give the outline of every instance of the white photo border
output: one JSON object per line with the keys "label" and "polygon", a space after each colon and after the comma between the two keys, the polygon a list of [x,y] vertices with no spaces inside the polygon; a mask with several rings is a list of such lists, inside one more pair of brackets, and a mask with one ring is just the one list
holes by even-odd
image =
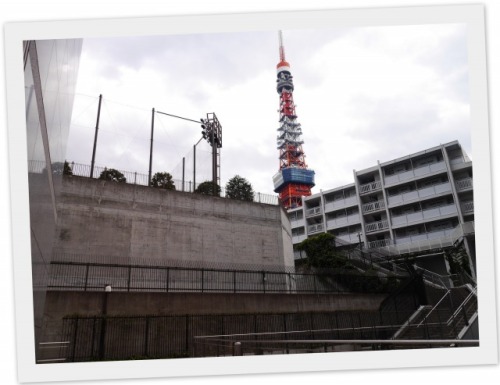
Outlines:
{"label": "white photo border", "polygon": [[[171,377],[242,374],[308,372],[312,371],[478,365],[498,363],[497,333],[494,264],[490,138],[488,117],[486,50],[484,19],[484,7],[480,5],[390,7],[343,10],[324,10],[187,16],[180,16],[9,23],[5,25],[5,47],[10,177],[12,217],[12,243],[14,272],[18,379],[22,382]],[[462,23],[467,24],[471,114],[474,181],[476,187],[474,195],[477,262],[480,347],[454,349],[399,350],[375,352],[359,352],[216,358],[195,358],[168,360],[153,360],[37,365],[35,361],[32,287],[26,277],[31,277],[31,253],[30,246],[25,117],[23,84],[22,41],[27,40],[197,33],[276,30],[302,28],[378,26],[418,24],[441,24]]]}

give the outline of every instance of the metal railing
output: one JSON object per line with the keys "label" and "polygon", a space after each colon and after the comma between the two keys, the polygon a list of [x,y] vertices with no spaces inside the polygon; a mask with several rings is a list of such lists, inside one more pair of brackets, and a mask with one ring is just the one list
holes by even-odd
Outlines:
{"label": "metal railing", "polygon": [[306,217],[309,217],[322,214],[322,210],[321,207],[313,207],[315,208],[306,209]]}
{"label": "metal railing", "polygon": [[367,213],[383,209],[386,207],[385,202],[382,200],[380,200],[376,202],[372,202],[365,204],[363,204],[362,208],[362,212],[365,213]]}
{"label": "metal railing", "polygon": [[389,228],[389,224],[387,220],[383,220],[378,222],[369,223],[365,225],[365,229],[366,233],[372,232],[380,230],[388,229]]}
{"label": "metal railing", "polygon": [[[403,315],[398,316],[397,312],[360,311],[336,311],[338,312],[257,314],[138,316],[71,316],[64,319],[60,335],[61,341],[69,341],[61,355],[65,362],[167,358],[228,356],[241,354],[246,355],[279,353],[288,354],[318,351],[337,351],[334,346],[343,345],[342,350],[357,350],[362,346],[373,350],[426,347],[475,345],[479,341],[459,340],[447,336],[438,324],[428,324],[428,330],[433,330],[432,339],[425,339],[425,333],[421,333],[410,340],[391,340],[390,337],[399,329],[407,318]],[[235,345],[238,341],[243,349],[234,351]]]}
{"label": "metal railing", "polygon": [[368,247],[369,249],[376,248],[380,248],[392,245],[393,243],[392,239],[385,239],[383,240],[379,240],[373,241],[368,243]]}
{"label": "metal railing", "polygon": [[53,261],[50,265],[50,276],[47,290],[104,291],[105,286],[110,286],[112,291],[129,292],[184,292],[213,293],[288,293],[299,294],[366,293],[385,293],[397,286],[400,282],[399,277],[383,277],[354,274],[350,272],[322,270],[314,273],[303,273],[283,272],[260,270],[240,270],[159,266]]}
{"label": "metal railing", "polygon": [[[149,175],[142,173],[118,170],[126,178],[124,183],[144,186],[148,186]],[[72,162],[68,162],[72,175],[77,176],[90,178],[91,166]],[[254,192],[253,202],[272,205],[279,205],[279,197],[276,195]],[[193,184],[192,181],[172,179],[176,191],[188,192],[192,193],[202,184],[200,183]],[[28,168],[28,172],[37,174],[38,173],[43,173],[46,168],[46,163],[42,161],[29,161]],[[109,168],[98,166],[94,166],[94,179],[98,179],[102,172],[109,170]],[[218,197],[226,197],[226,193],[224,187],[220,185],[221,191]],[[55,172],[62,174],[63,170],[62,167],[58,167]]]}
{"label": "metal railing", "polygon": [[456,179],[455,184],[457,191],[461,191],[473,188],[473,179],[471,178],[467,178],[465,179],[457,180]]}
{"label": "metal railing", "polygon": [[318,224],[316,224],[308,226],[308,234],[311,234],[321,232],[324,230],[324,227],[322,223]]}
{"label": "metal railing", "polygon": [[474,202],[472,201],[468,201],[470,202],[464,202],[461,206],[462,211],[463,213],[467,213],[474,212]]}
{"label": "metal railing", "polygon": [[374,181],[376,182],[371,182],[360,186],[359,190],[360,194],[360,195],[370,193],[370,192],[379,190],[382,188],[382,184],[381,181]]}

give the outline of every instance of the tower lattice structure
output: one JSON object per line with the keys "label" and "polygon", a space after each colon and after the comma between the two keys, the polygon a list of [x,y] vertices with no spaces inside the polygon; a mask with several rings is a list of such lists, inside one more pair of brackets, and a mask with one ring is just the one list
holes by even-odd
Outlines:
{"label": "tower lattice structure", "polygon": [[305,160],[305,155],[302,146],[303,142],[301,138],[302,133],[301,124],[297,122],[297,118],[293,96],[294,87],[290,68],[290,64],[286,61],[282,33],[280,30],[279,35],[279,51],[280,61],[277,65],[277,91],[280,97],[279,118],[279,124],[277,140],[277,144],[279,152],[279,172],[273,176],[274,191],[278,193],[281,204],[287,209],[302,206],[302,196],[307,196],[311,195],[311,189],[314,185],[314,171],[307,168]]}

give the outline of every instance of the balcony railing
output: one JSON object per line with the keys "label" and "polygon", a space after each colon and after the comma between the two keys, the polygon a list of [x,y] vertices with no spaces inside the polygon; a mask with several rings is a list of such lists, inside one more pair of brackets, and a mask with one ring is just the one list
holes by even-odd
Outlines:
{"label": "balcony railing", "polygon": [[362,211],[364,214],[367,213],[376,211],[384,209],[386,206],[384,201],[382,200],[380,200],[376,202],[371,202],[363,205],[362,207]]}
{"label": "balcony railing", "polygon": [[306,210],[306,217],[317,216],[315,215],[320,215],[322,214],[322,210],[320,206],[312,208]]}
{"label": "balcony railing", "polygon": [[408,224],[413,223],[424,220],[455,214],[457,214],[457,208],[455,204],[450,204],[413,213],[397,216],[392,217],[391,222],[393,226],[407,225]]}
{"label": "balcony railing", "polygon": [[372,249],[373,248],[379,248],[388,246],[393,244],[393,243],[392,239],[386,239],[382,240],[378,240],[370,242],[368,242],[368,248]]}
{"label": "balcony railing", "polygon": [[324,227],[322,223],[318,224],[308,226],[308,234],[312,234],[316,233],[321,232],[323,231]]}
{"label": "balcony railing", "polygon": [[461,205],[462,213],[469,213],[474,212],[474,202],[472,201],[468,201],[470,202],[465,202]]}
{"label": "balcony railing", "polygon": [[351,215],[327,220],[327,228],[329,229],[333,228],[337,228],[349,225],[354,224],[360,223],[360,215],[358,213]]}
{"label": "balcony railing", "polygon": [[451,192],[451,184],[448,182],[443,183],[404,193],[388,197],[388,203],[389,207],[407,203],[415,202],[424,198],[427,198],[438,195]]}
{"label": "balcony railing", "polygon": [[292,243],[295,244],[299,243],[306,239],[308,237],[304,234],[298,235],[293,235],[292,233]]}
{"label": "balcony railing", "polygon": [[473,188],[473,179],[471,178],[465,178],[467,179],[463,179],[455,181],[455,184],[457,191],[461,191],[468,190]]}
{"label": "balcony railing", "polygon": [[365,229],[366,233],[382,230],[387,229],[389,226],[389,224],[387,220],[382,220],[382,221],[370,223],[365,226]]}
{"label": "balcony railing", "polygon": [[296,219],[290,220],[291,226],[293,228],[300,227],[304,226],[304,219],[302,218],[298,219]]}
{"label": "balcony railing", "polygon": [[459,225],[455,228],[442,231],[437,231],[405,237],[397,238],[395,242],[384,247],[386,250],[391,253],[397,254],[422,251],[436,248],[440,248],[452,246],[460,238],[467,235],[474,234],[474,222],[468,222]]}
{"label": "balcony railing", "polygon": [[385,185],[391,185],[410,180],[414,178],[419,177],[437,172],[446,170],[446,165],[444,161],[439,162],[435,163],[416,168],[412,170],[407,171],[393,175],[387,176],[385,178]]}
{"label": "balcony railing", "polygon": [[381,181],[374,181],[376,182],[371,182],[367,184],[361,185],[359,189],[360,193],[360,195],[367,194],[374,191],[380,190],[382,187]]}
{"label": "balcony railing", "polygon": [[336,210],[336,209],[345,208],[358,205],[357,204],[357,196],[350,196],[352,197],[343,198],[328,202],[325,205],[325,212],[328,212]]}
{"label": "balcony railing", "polygon": [[347,234],[339,235],[336,236],[336,239],[339,240],[350,243],[355,243],[355,244],[359,243],[359,239],[357,231],[356,233],[351,233]]}

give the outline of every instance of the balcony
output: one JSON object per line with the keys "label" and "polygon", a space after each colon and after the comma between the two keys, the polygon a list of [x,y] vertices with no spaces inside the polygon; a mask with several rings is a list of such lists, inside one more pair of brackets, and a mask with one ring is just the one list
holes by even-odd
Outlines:
{"label": "balcony", "polygon": [[348,233],[350,234],[337,235],[336,238],[337,239],[341,241],[347,242],[353,244],[358,244],[359,242],[359,240],[358,233]]}
{"label": "balcony", "polygon": [[341,217],[333,219],[327,219],[327,229],[330,229],[342,227],[354,224],[359,224],[360,222],[360,217],[359,213],[343,217]]}
{"label": "balcony", "polygon": [[467,214],[475,212],[474,211],[474,203],[473,201],[470,201],[462,203],[461,208],[463,214]]}
{"label": "balcony", "polygon": [[308,237],[304,234],[300,235],[292,235],[292,240],[293,244],[296,244],[301,242],[307,238]]}
{"label": "balcony", "polygon": [[454,160],[450,160],[451,168],[452,171],[456,171],[465,169],[469,169],[472,168],[472,162],[469,160],[462,159],[456,160],[458,159],[452,159]]}
{"label": "balcony", "polygon": [[309,208],[311,209],[306,209],[305,213],[306,217],[310,217],[317,216],[322,214],[322,210],[321,207],[317,206],[319,207]]}
{"label": "balcony", "polygon": [[385,177],[385,184],[386,186],[400,183],[416,178],[432,174],[446,170],[446,165],[444,161],[439,162],[435,163],[416,168],[412,170],[407,171],[393,175]]}
{"label": "balcony", "polygon": [[323,224],[321,223],[319,224],[317,224],[308,226],[308,234],[311,235],[316,233],[323,232],[324,228]]}
{"label": "balcony", "polygon": [[465,179],[457,180],[455,181],[455,185],[457,192],[465,191],[467,190],[471,190],[473,187],[473,179],[471,178],[467,178]]}
{"label": "balcony", "polygon": [[451,193],[451,184],[447,182],[439,184],[401,194],[388,197],[388,203],[389,207],[393,207],[399,205],[415,202],[422,199],[426,199],[443,194],[447,193]]}
{"label": "balcony", "polygon": [[325,212],[330,212],[338,209],[350,207],[357,205],[357,199],[356,195],[351,197],[345,198],[332,201],[325,204]]}
{"label": "balcony", "polygon": [[303,227],[304,225],[304,219],[302,218],[298,218],[300,219],[296,219],[290,220],[291,228]]}
{"label": "balcony", "polygon": [[382,221],[370,223],[365,225],[365,229],[366,233],[374,232],[377,231],[384,230],[389,228],[389,224],[387,220],[382,220]]}
{"label": "balcony", "polygon": [[365,204],[362,205],[362,210],[363,214],[364,214],[377,211],[384,209],[385,209],[386,206],[384,201],[382,200],[380,200],[376,202],[372,202]]}
{"label": "balcony", "polygon": [[378,240],[374,241],[368,243],[368,247],[369,249],[385,247],[389,246],[393,244],[392,239],[386,239],[382,240]]}
{"label": "balcony", "polygon": [[359,191],[360,195],[362,195],[370,193],[376,191],[381,190],[382,186],[382,185],[381,181],[374,181],[376,182],[371,182],[367,184],[364,184],[359,187]]}
{"label": "balcony", "polygon": [[449,229],[438,231],[399,238],[393,243],[385,246],[387,250],[393,253],[400,253],[417,252],[437,248],[441,248],[451,246],[460,238],[470,234],[474,234],[474,222],[467,222],[466,224],[460,225],[453,229]]}
{"label": "balcony", "polygon": [[405,226],[411,224],[421,221],[443,217],[457,214],[457,208],[455,204],[450,204],[413,213],[397,216],[392,217],[391,223],[395,227]]}

